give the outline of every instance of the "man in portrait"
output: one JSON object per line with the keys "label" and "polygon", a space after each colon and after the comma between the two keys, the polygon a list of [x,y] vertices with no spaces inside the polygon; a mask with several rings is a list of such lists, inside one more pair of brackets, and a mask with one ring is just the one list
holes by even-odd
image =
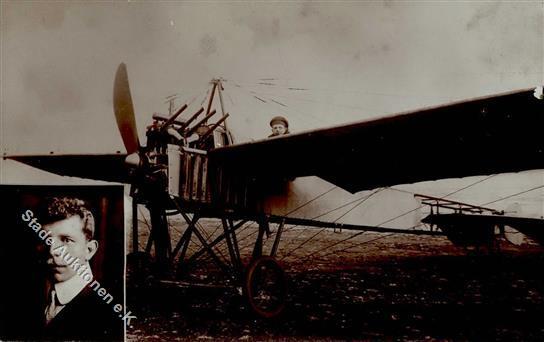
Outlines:
{"label": "man in portrait", "polygon": [[48,234],[49,244],[42,244],[42,254],[45,260],[48,273],[45,289],[46,299],[43,311],[42,337],[46,339],[63,340],[103,340],[122,339],[121,321],[114,313],[111,306],[89,286],[93,278],[90,261],[98,250],[100,244],[94,239],[95,229],[95,219],[85,202],[77,198],[63,197],[55,197],[46,201],[37,214],[43,229]]}

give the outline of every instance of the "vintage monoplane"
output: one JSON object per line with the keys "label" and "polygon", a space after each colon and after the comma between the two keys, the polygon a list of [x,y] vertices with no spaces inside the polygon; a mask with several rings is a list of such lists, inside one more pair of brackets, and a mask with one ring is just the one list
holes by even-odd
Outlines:
{"label": "vintage monoplane", "polygon": [[[151,233],[144,253],[149,253],[154,245],[155,272],[166,276],[173,265],[180,265],[185,269],[206,253],[238,286],[242,287],[252,309],[261,316],[272,317],[281,312],[285,303],[284,273],[275,258],[285,225],[393,233],[430,235],[445,234],[455,243],[466,244],[488,242],[496,226],[510,225],[518,228],[542,243],[543,220],[511,217],[491,209],[425,196],[422,201],[435,209],[423,220],[431,229],[403,229],[329,222],[289,216],[285,206],[286,199],[298,196],[290,185],[297,177],[316,176],[352,193],[394,185],[430,180],[502,173],[544,168],[544,101],[530,89],[522,90],[399,114],[378,119],[236,144],[227,126],[227,114],[223,108],[221,80],[214,80],[207,108],[201,108],[185,119],[180,118],[189,105],[183,106],[169,116],[156,114],[147,130],[147,142],[144,146],[139,141],[126,67],[121,63],[115,77],[113,97],[115,118],[127,153],[92,155],[23,155],[6,157],[56,174],[130,184],[133,208],[132,243],[133,253],[140,253],[138,245],[138,204],[145,205],[149,210]],[[257,224],[250,261],[241,257],[237,231],[249,221]],[[178,242],[172,241],[166,217],[179,214],[188,223]],[[220,220],[223,232],[212,239],[203,230],[198,220],[210,218]],[[216,93],[221,101],[221,118],[211,124],[207,122],[218,112],[211,107]],[[192,239],[196,239],[202,248],[189,256],[187,252]],[[271,251],[264,253],[263,237],[274,236]],[[223,258],[214,249],[220,243],[228,246],[228,257]],[[268,155],[282,155],[282,163],[269,163]],[[423,146],[426,153],[412,153]]]}

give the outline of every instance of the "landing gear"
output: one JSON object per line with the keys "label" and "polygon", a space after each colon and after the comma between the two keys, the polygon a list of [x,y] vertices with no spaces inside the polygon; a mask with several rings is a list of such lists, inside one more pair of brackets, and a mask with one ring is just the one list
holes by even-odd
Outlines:
{"label": "landing gear", "polygon": [[[226,287],[242,289],[241,294],[252,312],[261,318],[272,318],[281,314],[286,305],[287,285],[285,272],[275,258],[284,226],[283,221],[279,224],[275,232],[271,232],[267,217],[254,218],[259,230],[246,231],[240,240],[240,233],[251,225],[248,219],[235,220],[226,213],[212,217],[220,221],[219,225],[211,232],[199,221],[204,217],[197,211],[190,213],[183,210],[178,202],[172,199],[171,205],[175,208],[170,213],[158,207],[148,206],[151,226],[150,234],[145,251],[138,251],[137,240],[133,241],[135,252],[131,253],[130,265],[134,272],[136,281],[144,279],[146,274],[154,274],[156,280],[182,283],[211,288]],[[165,217],[175,215],[187,223],[184,231],[178,230],[176,234],[170,236],[170,227],[174,233],[177,229],[169,226],[169,220]],[[207,264],[213,268],[202,269],[197,266],[205,257],[214,264]],[[265,246],[265,236],[274,238],[272,246]],[[133,235],[138,236],[138,221],[134,220]],[[253,243],[240,245],[240,241],[253,237]],[[151,246],[155,246],[154,262],[150,261]],[[176,266],[179,271],[175,280],[173,270]],[[179,241],[171,241],[175,235],[179,236]],[[135,218],[139,213],[133,208]],[[204,216],[205,220],[211,218]],[[187,279],[182,280],[180,276]]]}
{"label": "landing gear", "polygon": [[244,285],[244,294],[252,311],[264,318],[272,318],[277,316],[282,312],[285,307],[287,292],[286,280],[284,271],[277,261],[272,256],[262,256],[252,261],[247,270]]}

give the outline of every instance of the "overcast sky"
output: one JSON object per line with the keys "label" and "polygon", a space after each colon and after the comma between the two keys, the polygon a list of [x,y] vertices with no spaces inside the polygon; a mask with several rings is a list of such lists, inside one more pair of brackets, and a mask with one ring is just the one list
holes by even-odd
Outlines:
{"label": "overcast sky", "polygon": [[[247,2],[41,2],[3,1],[1,9],[1,145],[3,153],[21,154],[57,152],[70,153],[124,151],[112,112],[112,89],[115,70],[121,61],[127,64],[141,140],[153,112],[166,112],[165,96],[179,94],[178,105],[191,100],[191,109],[199,107],[213,77],[225,78],[225,107],[231,115],[229,124],[239,142],[266,137],[269,131],[268,122],[273,115],[281,114],[289,117],[292,132],[382,116],[398,111],[544,84],[543,6],[541,1],[517,3],[479,2],[292,2],[261,3]],[[16,182],[41,173],[5,160],[1,166],[1,182]],[[538,185],[544,183],[542,171],[523,176],[523,182]],[[542,208],[543,192],[535,194],[536,207]],[[518,184],[507,177],[498,184]]]}

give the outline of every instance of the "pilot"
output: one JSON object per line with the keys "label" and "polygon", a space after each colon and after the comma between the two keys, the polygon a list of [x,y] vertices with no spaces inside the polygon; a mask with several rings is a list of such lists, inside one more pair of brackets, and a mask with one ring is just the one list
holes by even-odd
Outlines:
{"label": "pilot", "polygon": [[270,126],[272,131],[272,134],[268,137],[273,137],[282,135],[287,134],[289,134],[289,126],[288,122],[286,118],[282,116],[277,116],[273,118],[272,118],[270,122]]}

